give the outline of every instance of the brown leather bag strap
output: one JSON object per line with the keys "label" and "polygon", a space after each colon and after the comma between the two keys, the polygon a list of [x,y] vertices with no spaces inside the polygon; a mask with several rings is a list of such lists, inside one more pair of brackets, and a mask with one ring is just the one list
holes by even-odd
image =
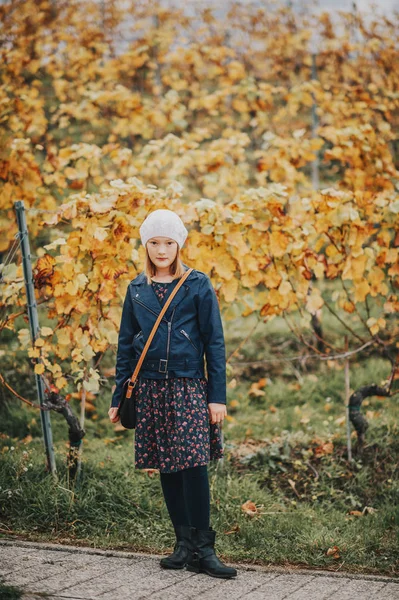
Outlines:
{"label": "brown leather bag strap", "polygon": [[189,268],[180,279],[162,308],[161,312],[159,314],[151,332],[148,338],[136,367],[130,380],[128,386],[126,394],[126,398],[130,398],[133,388],[135,387],[137,376],[148,349],[165,312],[176,294],[184,282],[193,270],[193,268]]}

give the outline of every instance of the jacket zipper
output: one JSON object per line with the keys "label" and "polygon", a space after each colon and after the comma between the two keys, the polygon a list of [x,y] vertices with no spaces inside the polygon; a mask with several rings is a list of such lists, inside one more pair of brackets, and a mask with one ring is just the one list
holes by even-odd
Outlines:
{"label": "jacket zipper", "polygon": [[[159,313],[157,313],[150,308],[142,302],[138,300],[135,298],[133,298],[134,301],[140,304],[146,308],[148,310],[158,317],[159,315]],[[162,319],[162,321],[164,321],[166,320],[164,316]]]}
{"label": "jacket zipper", "polygon": [[135,335],[133,339],[135,339],[139,337],[143,334],[143,333],[142,329],[140,332]]}
{"label": "jacket zipper", "polygon": [[193,343],[191,339],[187,333],[184,329],[181,329],[180,332],[181,333],[189,340],[192,345],[196,350],[197,352],[198,350],[198,349],[194,343]]}
{"label": "jacket zipper", "polygon": [[[167,351],[167,355],[166,359],[168,362],[169,355],[170,341],[171,327],[173,318],[176,308],[176,306],[173,310],[170,321],[167,321],[168,325],[168,330]],[[133,300],[146,308],[151,312],[158,317],[159,315],[154,311],[142,302],[133,297]],[[168,371],[166,371],[166,378],[168,378]],[[162,320],[165,320],[165,317],[163,317]]]}
{"label": "jacket zipper", "polygon": [[169,376],[168,373],[168,363],[169,355],[170,341],[171,327],[173,318],[176,308],[176,306],[173,310],[170,321],[168,321],[168,331],[167,350],[167,354],[166,358],[167,362],[166,378],[167,380]]}

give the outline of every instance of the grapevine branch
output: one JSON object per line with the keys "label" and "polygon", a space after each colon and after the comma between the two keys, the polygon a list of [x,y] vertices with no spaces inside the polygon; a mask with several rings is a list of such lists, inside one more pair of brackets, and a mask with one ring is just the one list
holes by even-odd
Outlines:
{"label": "grapevine branch", "polygon": [[36,409],[45,410],[53,410],[63,415],[69,427],[69,439],[71,443],[75,444],[83,438],[86,432],[80,426],[79,419],[74,414],[69,404],[65,398],[51,389],[45,377],[44,376],[46,399],[42,406],[36,403],[34,403],[20,395],[5,381],[4,377],[0,373],[0,382],[16,397],[28,405]]}
{"label": "grapevine branch", "polygon": [[257,361],[246,361],[248,362],[239,361],[231,363],[237,366],[244,365],[248,366],[251,365],[259,365],[266,364],[270,362],[283,362],[291,360],[300,360],[312,358],[316,358],[320,360],[337,360],[345,358],[359,353],[367,347],[375,343],[375,340],[370,340],[361,346],[355,349],[337,354],[333,355],[322,355],[319,353],[303,355],[298,355],[289,357],[281,358],[278,357],[270,359],[264,359]]}

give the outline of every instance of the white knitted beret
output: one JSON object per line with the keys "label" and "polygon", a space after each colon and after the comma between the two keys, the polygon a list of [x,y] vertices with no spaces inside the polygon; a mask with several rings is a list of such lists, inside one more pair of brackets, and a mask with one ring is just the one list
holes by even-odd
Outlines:
{"label": "white knitted beret", "polygon": [[143,222],[139,230],[142,243],[145,246],[148,240],[157,236],[162,236],[171,238],[177,242],[181,248],[184,244],[188,234],[188,231],[180,217],[173,211],[166,209],[157,209],[149,214]]}

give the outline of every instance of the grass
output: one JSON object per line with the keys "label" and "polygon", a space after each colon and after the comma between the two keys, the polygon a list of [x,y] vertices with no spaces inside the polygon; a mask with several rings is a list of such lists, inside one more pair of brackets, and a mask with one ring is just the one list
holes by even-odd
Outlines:
{"label": "grass", "polygon": [[[398,517],[395,501],[398,490],[397,482],[380,481],[373,492],[372,480],[374,471],[372,461],[366,460],[349,469],[344,458],[338,460],[328,453],[312,463],[320,476],[316,485],[313,472],[307,473],[298,452],[305,449],[298,444],[285,449],[283,441],[264,453],[255,452],[250,461],[240,463],[238,457],[209,467],[211,494],[211,521],[218,532],[217,548],[225,558],[257,564],[292,564],[332,569],[340,567],[356,572],[397,573],[398,548],[396,536]],[[169,550],[173,543],[173,532],[162,497],[158,472],[135,471],[132,461],[130,440],[107,447],[99,441],[93,441],[92,448],[86,450],[82,481],[78,488],[69,487],[61,449],[57,451],[58,481],[44,475],[41,443],[36,439],[27,446],[19,442],[5,450],[2,456],[0,477],[3,532],[9,531],[30,539],[138,551],[159,552]],[[257,510],[252,518],[240,508],[248,500],[254,503]],[[365,506],[375,509],[362,515],[350,514],[353,510],[360,511]],[[327,555],[329,548],[338,547],[335,557]],[[290,485],[289,480],[295,482],[296,494]]]}
{"label": "grass", "polygon": [[[356,439],[353,433],[354,461],[347,459],[343,367],[337,361],[294,367],[287,362],[254,369],[234,367],[228,390],[228,415],[223,426],[226,459],[209,464],[211,496],[211,523],[217,532],[216,548],[222,559],[257,564],[276,564],[365,573],[399,574],[399,557],[397,500],[399,488],[397,472],[399,460],[398,409],[394,399],[371,398],[362,403],[370,425],[363,454],[356,454]],[[44,452],[38,415],[34,410],[13,402],[2,416],[0,443],[0,489],[1,533],[29,539],[95,547],[160,553],[172,551],[174,539],[172,527],[162,495],[158,472],[134,469],[134,431],[118,431],[107,419],[111,385],[110,381],[95,400],[96,410],[86,422],[86,436],[83,443],[83,470],[79,486],[69,483],[66,465],[67,447],[67,426],[59,415],[51,414],[58,473],[57,481],[44,472]],[[266,337],[263,323],[241,352],[241,358],[249,361],[273,355],[272,349],[287,340],[287,333],[281,320],[269,323]],[[371,381],[379,382],[389,374],[387,362],[372,356],[351,363],[351,389]],[[244,335],[239,326],[232,326],[235,337],[228,338],[228,355]],[[296,354],[298,350],[290,339],[285,356]],[[78,415],[78,400],[71,399],[71,403]]]}
{"label": "grass", "polygon": [[20,599],[22,595],[22,591],[17,588],[13,586],[6,585],[0,581],[0,596],[1,600],[18,600]]}

